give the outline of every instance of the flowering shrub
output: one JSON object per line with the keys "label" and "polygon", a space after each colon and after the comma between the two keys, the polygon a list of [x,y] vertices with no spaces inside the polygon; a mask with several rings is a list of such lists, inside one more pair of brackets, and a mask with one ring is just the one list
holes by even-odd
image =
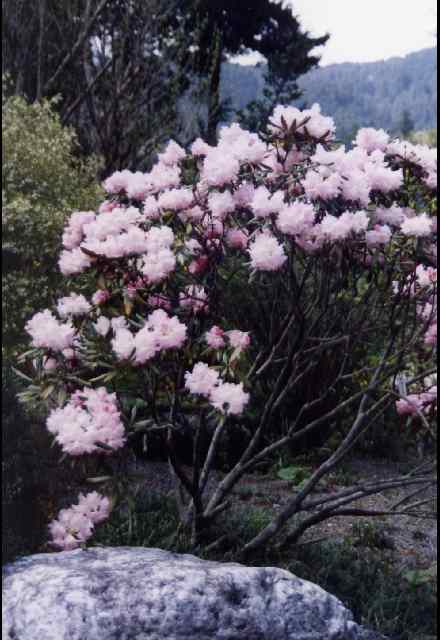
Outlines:
{"label": "flowering shrub", "polygon": [[[180,495],[187,494],[181,514],[196,543],[213,520],[228,507],[230,493],[242,476],[275,452],[325,428],[332,433],[343,420],[345,434],[337,448],[245,551],[249,552],[279,533],[292,516],[318,506],[310,496],[323,477],[333,470],[384,411],[397,403],[398,412],[421,415],[424,420],[435,412],[436,394],[431,382],[425,389],[436,340],[436,258],[435,223],[436,154],[427,147],[393,140],[383,131],[361,129],[352,151],[336,145],[334,123],[315,106],[309,111],[279,106],[271,118],[268,138],[252,134],[235,125],[222,129],[216,148],[197,139],[188,153],[172,141],[150,173],[117,172],[103,183],[108,197],[97,212],[74,213],[66,226],[59,264],[62,273],[80,290],[58,301],[57,316],[47,309],[27,322],[33,348],[22,359],[33,384],[22,398],[28,401],[45,400],[52,408],[47,425],[64,451],[72,456],[88,454],[107,456],[128,446],[138,434],[162,434]],[[246,419],[248,447],[211,496],[206,495],[207,482],[226,430],[235,429]],[[67,548],[83,543],[92,533],[93,518],[83,519],[75,507],[51,527],[55,545]],[[342,507],[355,499],[397,486],[386,482],[366,485],[326,502],[320,519],[344,514]],[[192,476],[182,469],[175,441],[179,431],[191,436],[194,447]],[[413,371],[407,383],[417,396],[401,398],[395,381],[401,373]],[[295,541],[317,518],[309,514],[292,536]],[[425,472],[399,481],[405,485],[428,482]],[[282,427],[275,439],[267,437],[275,419]],[[208,434],[210,444],[207,452],[201,452],[200,439]],[[320,386],[310,383],[319,370]]]}

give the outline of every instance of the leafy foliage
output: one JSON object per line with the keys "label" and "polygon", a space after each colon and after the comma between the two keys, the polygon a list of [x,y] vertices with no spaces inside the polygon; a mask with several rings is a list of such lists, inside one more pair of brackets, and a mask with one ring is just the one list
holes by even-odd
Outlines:
{"label": "leafy foliage", "polygon": [[61,284],[56,263],[56,248],[59,243],[66,216],[73,208],[87,209],[96,207],[99,193],[96,181],[98,163],[96,157],[85,161],[79,157],[75,134],[72,130],[63,128],[54,109],[54,101],[30,105],[22,98],[14,97],[5,100],[2,105],[3,132],[2,167],[2,208],[3,255],[4,269],[2,279],[3,288],[2,309],[4,328],[4,347],[7,351],[15,347],[22,336],[25,319],[44,303],[48,303]]}

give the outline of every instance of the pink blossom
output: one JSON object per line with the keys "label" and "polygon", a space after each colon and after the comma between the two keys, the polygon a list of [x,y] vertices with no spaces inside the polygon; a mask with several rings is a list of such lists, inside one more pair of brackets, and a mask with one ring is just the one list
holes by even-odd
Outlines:
{"label": "pink blossom", "polygon": [[117,203],[113,201],[109,200],[105,200],[100,206],[98,210],[101,214],[111,213],[114,209],[118,207]]}
{"label": "pink blossom", "polygon": [[416,270],[416,275],[419,286],[423,288],[430,287],[437,283],[437,269],[430,267],[426,267],[423,265],[419,265]]}
{"label": "pink blossom", "polygon": [[110,516],[111,506],[109,498],[101,495],[95,491],[86,495],[80,493],[78,504],[73,506],[72,509],[77,513],[79,513],[91,520],[94,526],[95,525],[99,524],[106,520]]}
{"label": "pink blossom", "polygon": [[129,326],[127,320],[124,316],[120,316],[113,318],[111,321],[112,330],[116,333],[119,329],[128,329]]}
{"label": "pink blossom", "polygon": [[137,172],[130,175],[127,181],[126,190],[128,198],[133,199],[139,201],[143,201],[147,197],[150,187],[147,174],[144,174],[140,172]]}
{"label": "pink blossom", "polygon": [[266,218],[273,214],[277,214],[285,205],[284,198],[284,193],[281,191],[271,194],[267,188],[262,186],[255,191],[251,206],[254,213],[257,218]]}
{"label": "pink blossom", "polygon": [[310,117],[310,119],[304,126],[304,130],[307,130],[308,134],[315,138],[320,139],[330,140],[334,138],[336,129],[335,123],[333,119],[322,115],[320,105],[314,104],[311,109],[303,111],[303,115],[306,117]]}
{"label": "pink blossom", "polygon": [[184,212],[179,212],[179,216],[184,222],[191,221],[196,223],[202,220],[205,214],[205,213],[201,207],[197,205],[197,206],[193,207],[189,209]]}
{"label": "pink blossom", "polygon": [[356,146],[370,153],[378,149],[382,151],[386,150],[390,140],[390,136],[382,129],[378,130],[371,128],[364,128],[359,130],[355,142]]}
{"label": "pink blossom", "polygon": [[56,359],[54,358],[47,357],[43,358],[43,367],[44,371],[48,372],[56,370],[58,367],[58,363]]}
{"label": "pink blossom", "polygon": [[70,296],[62,298],[58,301],[57,309],[59,314],[62,318],[73,316],[79,316],[87,314],[91,311],[92,308],[90,304],[83,295],[72,293]]}
{"label": "pink blossom", "polygon": [[166,189],[179,187],[181,183],[181,170],[179,166],[170,167],[162,163],[159,163],[154,166],[152,170],[147,176],[149,188],[154,194]]}
{"label": "pink blossom", "polygon": [[226,344],[225,341],[225,334],[224,330],[217,326],[213,326],[210,331],[205,334],[205,338],[206,342],[211,348],[216,349],[220,349],[224,348]]}
{"label": "pink blossom", "polygon": [[372,190],[379,191],[385,193],[398,190],[404,185],[404,179],[403,170],[394,171],[384,166],[379,166],[375,164],[370,164],[365,167],[366,174],[370,182]]}
{"label": "pink blossom", "polygon": [[194,238],[190,238],[190,239],[185,241],[185,248],[188,253],[193,256],[198,255],[203,251],[203,247],[202,246],[198,240]]}
{"label": "pink blossom", "polygon": [[350,202],[354,202],[359,203],[363,206],[368,206],[370,199],[370,195],[372,188],[372,182],[368,175],[360,170],[354,169],[349,172],[345,173],[341,182],[341,191],[344,199]]}
{"label": "pink blossom", "polygon": [[366,233],[366,238],[367,244],[371,247],[375,247],[388,244],[392,237],[392,231],[388,225],[375,225],[374,229]]}
{"label": "pink blossom", "polygon": [[56,520],[52,521],[48,528],[51,535],[51,544],[55,547],[68,551],[76,549],[86,542],[93,534],[95,526],[108,519],[111,509],[110,499],[95,492],[86,495],[80,494],[78,503],[69,509],[64,509],[60,511]]}
{"label": "pink blossom", "polygon": [[63,251],[60,256],[59,265],[61,273],[66,276],[76,275],[81,273],[88,269],[92,264],[91,258],[83,252],[79,247],[70,251]]}
{"label": "pink blossom", "polygon": [[438,342],[438,336],[437,338],[438,330],[438,326],[437,322],[434,322],[429,328],[425,336],[424,341],[426,345],[431,346],[436,346]]}
{"label": "pink blossom", "polygon": [[247,248],[249,241],[249,237],[247,233],[243,230],[237,229],[229,229],[226,235],[226,241],[229,246],[235,249],[239,249],[243,250]]}
{"label": "pink blossom", "polygon": [[269,233],[262,233],[252,243],[249,249],[249,253],[251,260],[251,265],[253,269],[268,271],[277,271],[283,266],[288,259],[283,247],[274,236]]}
{"label": "pink blossom", "polygon": [[143,207],[143,212],[145,217],[149,220],[157,220],[160,216],[160,209],[158,201],[155,196],[148,196],[144,202]]}
{"label": "pink blossom", "polygon": [[180,211],[181,210],[190,208],[194,203],[194,196],[191,190],[184,188],[180,188],[176,189],[172,189],[163,193],[159,196],[158,203],[159,207],[164,210]]}
{"label": "pink blossom", "polygon": [[246,350],[249,346],[251,342],[250,334],[248,332],[244,332],[237,330],[232,330],[225,333],[228,339],[231,346],[236,349],[242,351]]}
{"label": "pink blossom", "polygon": [[209,397],[220,381],[219,373],[214,369],[210,368],[206,363],[197,363],[194,367],[192,372],[187,372],[185,375],[185,388],[193,394]]}
{"label": "pink blossom", "polygon": [[403,222],[405,221],[406,217],[405,213],[403,209],[397,206],[393,206],[388,209],[380,207],[376,208],[375,217],[378,222],[380,222],[397,227],[400,227]]}
{"label": "pink blossom", "polygon": [[162,154],[159,154],[159,161],[165,165],[173,167],[186,158],[186,153],[184,149],[174,141],[170,141],[167,146],[165,150]]}
{"label": "pink blossom", "polygon": [[152,227],[147,236],[147,250],[153,253],[161,249],[169,249],[174,242],[175,238],[173,230],[167,226],[162,226],[160,227]]}
{"label": "pink blossom", "polygon": [[334,138],[336,127],[333,119],[322,115],[320,105],[314,104],[311,109],[301,111],[295,107],[291,107],[277,106],[270,120],[271,125],[270,129],[279,135],[283,127],[283,120],[289,128],[296,123],[296,129],[299,133],[303,134],[307,133],[311,136],[317,139],[321,139],[330,140]]}
{"label": "pink blossom", "polygon": [[123,171],[118,171],[113,174],[105,181],[103,186],[106,192],[110,194],[119,194],[126,191],[129,180],[133,174],[129,171],[125,170]]}
{"label": "pink blossom", "polygon": [[214,192],[209,195],[208,202],[209,207],[211,211],[213,217],[221,220],[225,219],[228,213],[232,213],[235,209],[236,205],[235,201],[232,195],[228,190],[224,192]]}
{"label": "pink blossom", "polygon": [[203,219],[202,224],[203,229],[204,227],[204,234],[206,238],[211,239],[215,239],[220,237],[224,235],[225,230],[224,223],[220,219],[208,217]]}
{"label": "pink blossom", "polygon": [[134,337],[129,329],[122,328],[120,329],[116,329],[114,338],[112,341],[112,347],[116,355],[119,360],[128,360],[132,357],[136,347]]}
{"label": "pink blossom", "polygon": [[242,207],[250,207],[254,197],[255,191],[255,187],[250,183],[245,182],[240,185],[237,190],[233,193],[233,197],[235,202],[237,206]]}
{"label": "pink blossom", "polygon": [[50,523],[49,530],[51,537],[51,544],[55,547],[67,551],[71,551],[78,548],[88,540],[93,534],[93,524],[90,519],[85,516],[70,509],[63,509],[58,513],[58,518]]}
{"label": "pink blossom", "polygon": [[44,311],[36,314],[30,319],[26,325],[26,330],[32,338],[32,343],[34,347],[41,348],[46,348],[51,350],[60,352],[72,346],[76,335],[76,329],[70,322],[65,324],[59,322],[49,310]]}
{"label": "pink blossom", "polygon": [[190,286],[186,287],[185,291],[180,294],[180,305],[184,308],[191,309],[195,313],[204,313],[208,311],[208,295],[203,287],[195,285]]}
{"label": "pink blossom", "polygon": [[424,214],[416,216],[412,218],[408,218],[402,223],[401,228],[402,233],[406,236],[421,237],[426,237],[432,234],[432,220],[425,212]]}
{"label": "pink blossom", "polygon": [[63,450],[73,456],[94,453],[104,453],[109,451],[99,445],[103,444],[114,450],[121,448],[125,443],[124,427],[121,420],[121,415],[118,409],[116,395],[108,393],[105,388],[95,389],[86,388],[77,392],[64,407],[53,410],[47,420],[47,427]]}
{"label": "pink blossom", "polygon": [[298,201],[289,207],[287,207],[281,211],[277,221],[278,228],[284,233],[288,235],[301,235],[306,230],[312,227],[315,221],[316,213],[313,205],[303,203]]}
{"label": "pink blossom", "polygon": [[191,262],[188,268],[189,273],[193,275],[199,275],[205,272],[209,266],[209,260],[208,256],[202,255],[195,260]]}
{"label": "pink blossom", "polygon": [[437,190],[438,186],[438,175],[437,171],[430,171],[427,178],[425,180],[426,185],[431,189],[435,191]]}
{"label": "pink blossom", "polygon": [[86,212],[76,212],[72,214],[65,228],[63,235],[63,244],[66,249],[70,250],[78,248],[84,237],[84,225],[94,221],[96,217],[94,211],[90,211]]}
{"label": "pink blossom", "polygon": [[186,325],[179,321],[178,317],[171,317],[162,309],[158,309],[150,315],[146,324],[146,328],[154,335],[158,349],[163,350],[181,348],[187,339],[187,329]]}
{"label": "pink blossom", "polygon": [[61,353],[62,353],[63,357],[68,361],[72,361],[76,360],[77,355],[74,348],[65,348],[67,349],[63,349]]}
{"label": "pink blossom", "polygon": [[166,279],[176,268],[176,257],[170,249],[161,249],[156,252],[148,253],[143,259],[143,265],[141,269],[142,274],[144,275],[149,283],[159,283]]}
{"label": "pink blossom", "polygon": [[92,298],[92,302],[95,306],[99,306],[105,304],[110,298],[110,292],[106,289],[100,289],[95,292],[95,293]]}
{"label": "pink blossom", "polygon": [[297,125],[301,124],[305,118],[302,112],[295,107],[278,105],[269,120],[270,124],[269,128],[271,132],[278,135],[283,130],[283,120],[290,129],[294,123]]}
{"label": "pink blossom", "polygon": [[227,415],[241,415],[243,412],[250,399],[250,395],[244,391],[244,384],[222,383],[213,388],[210,393],[210,403],[220,412]]}
{"label": "pink blossom", "polygon": [[208,153],[204,161],[202,173],[202,178],[211,186],[216,186],[220,187],[233,182],[237,179],[240,169],[240,164],[237,159],[227,154],[224,149],[213,148]]}
{"label": "pink blossom", "polygon": [[347,211],[338,217],[328,214],[323,219],[320,225],[320,231],[326,239],[335,241],[340,240],[344,240],[355,234],[359,234],[365,232],[368,227],[369,221],[368,215],[363,211],[361,211],[354,213]]}
{"label": "pink blossom", "polygon": [[212,147],[205,142],[200,138],[199,138],[192,144],[191,149],[191,151],[194,156],[204,156],[208,155],[208,154],[212,148]]}
{"label": "pink blossom", "polygon": [[309,170],[306,175],[306,177],[300,182],[308,198],[312,200],[322,199],[323,200],[329,200],[335,198],[339,195],[341,188],[344,184],[340,176],[336,173],[326,177],[314,170]]}
{"label": "pink blossom", "polygon": [[111,327],[111,323],[109,319],[103,316],[100,316],[94,326],[94,327],[97,333],[103,337],[106,337],[109,332]]}
{"label": "pink blossom", "polygon": [[104,215],[100,215],[90,222],[83,225],[83,230],[86,240],[97,240],[104,241],[110,236],[117,236],[124,231],[127,231],[142,220],[142,215],[139,209],[135,207],[125,208],[118,207],[114,209],[111,216]]}
{"label": "pink blossom", "polygon": [[134,356],[135,362],[139,365],[144,364],[155,357],[160,350],[155,333],[147,326],[146,326],[138,332],[134,338],[135,355]]}

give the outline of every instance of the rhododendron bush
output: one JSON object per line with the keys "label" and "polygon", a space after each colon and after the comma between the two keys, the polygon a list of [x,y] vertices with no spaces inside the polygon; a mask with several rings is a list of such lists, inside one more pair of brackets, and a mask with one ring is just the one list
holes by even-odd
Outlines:
{"label": "rhododendron bush", "polygon": [[[351,151],[337,145],[334,123],[315,106],[307,111],[279,106],[272,115],[266,137],[247,132],[235,124],[221,130],[216,148],[198,139],[188,152],[171,141],[150,173],[117,172],[104,182],[107,198],[98,211],[74,212],[64,231],[59,265],[71,288],[71,294],[59,300],[55,309],[40,312],[27,323],[32,348],[22,358],[24,373],[32,383],[22,399],[48,403],[47,427],[66,456],[96,456],[103,461],[128,455],[138,438],[160,437],[174,476],[183,523],[191,529],[195,545],[230,503],[232,491],[241,478],[284,447],[292,450],[309,435],[343,432],[332,454],[281,508],[274,521],[244,548],[247,553],[284,531],[291,517],[302,514],[287,539],[296,541],[307,528],[326,518],[345,514],[355,499],[397,487],[432,483],[432,473],[426,467],[405,478],[366,483],[322,500],[315,497],[322,479],[340,465],[359,439],[390,407],[405,420],[421,422],[432,434],[437,396],[433,376],[437,297],[435,193],[437,181],[436,154],[428,147],[390,139],[384,131],[361,129]],[[85,542],[111,510],[110,496],[121,475],[104,478],[105,493],[81,497],[78,505],[63,511],[51,527],[53,542],[58,548],[72,548]],[[247,440],[244,448],[214,492],[207,494],[208,481],[226,434],[242,429]],[[192,472],[183,466],[178,444],[179,433],[193,441]],[[411,500],[399,512],[420,513]]]}

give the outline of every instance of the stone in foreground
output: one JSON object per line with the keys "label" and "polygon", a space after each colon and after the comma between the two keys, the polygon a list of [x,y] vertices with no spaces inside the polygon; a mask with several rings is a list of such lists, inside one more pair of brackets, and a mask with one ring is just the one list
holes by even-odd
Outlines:
{"label": "stone in foreground", "polygon": [[140,548],[92,548],[94,549],[26,557],[4,568],[3,595],[3,639],[10,640],[379,640],[378,636],[360,629],[353,621],[351,613],[335,598],[313,584],[300,580],[284,570],[268,568],[249,568],[241,565],[206,562],[191,556],[181,556],[159,550]]}

